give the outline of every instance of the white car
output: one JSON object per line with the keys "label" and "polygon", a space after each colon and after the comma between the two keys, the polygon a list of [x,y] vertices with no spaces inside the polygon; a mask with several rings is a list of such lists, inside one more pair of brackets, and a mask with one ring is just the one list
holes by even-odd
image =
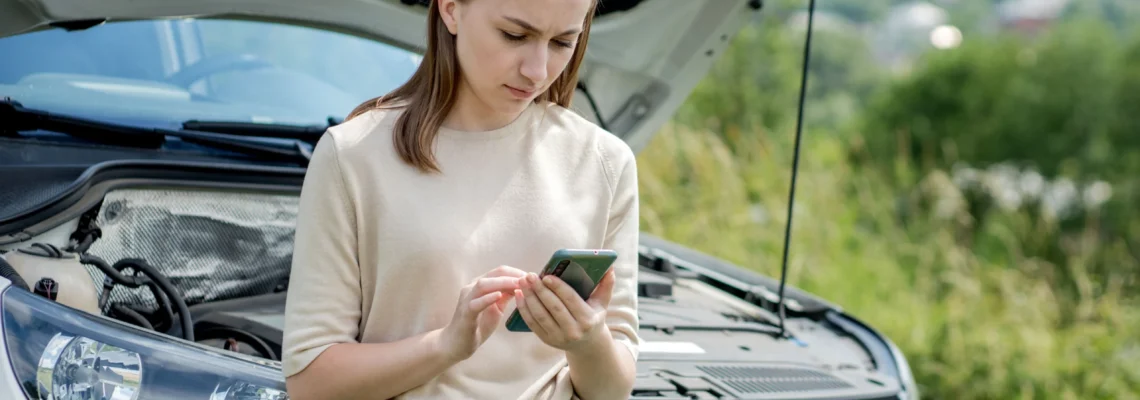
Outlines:
{"label": "white car", "polygon": [[[425,8],[420,0],[194,0],[0,0],[0,399],[287,399],[278,358],[297,200],[310,150],[320,135],[362,101],[395,87],[414,71],[423,45]],[[917,391],[906,359],[888,339],[836,306],[789,286],[785,294],[786,320],[778,312],[780,282],[646,234],[642,237],[640,286],[641,355],[632,399],[914,399]],[[758,0],[604,0],[594,24],[575,109],[640,150],[685,99],[742,26],[764,10]]]}

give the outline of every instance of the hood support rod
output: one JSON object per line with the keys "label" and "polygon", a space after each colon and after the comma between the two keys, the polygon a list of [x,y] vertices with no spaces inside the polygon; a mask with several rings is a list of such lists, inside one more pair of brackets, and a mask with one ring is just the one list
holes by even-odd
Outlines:
{"label": "hood support rod", "polygon": [[788,200],[787,216],[779,288],[779,300],[778,304],[779,326],[781,336],[787,336],[785,325],[786,314],[785,309],[785,288],[787,277],[787,273],[792,224],[801,145],[803,118],[808,77],[814,12],[815,6],[815,0],[809,0],[809,6],[805,44],[803,50],[803,60],[801,82],[795,138],[794,154]]}

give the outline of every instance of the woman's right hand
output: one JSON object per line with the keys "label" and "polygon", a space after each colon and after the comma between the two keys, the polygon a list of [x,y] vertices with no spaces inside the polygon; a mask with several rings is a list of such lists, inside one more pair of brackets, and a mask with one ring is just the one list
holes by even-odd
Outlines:
{"label": "woman's right hand", "polygon": [[472,281],[461,290],[458,303],[451,322],[442,331],[440,337],[444,352],[453,360],[463,360],[471,356],[489,337],[496,329],[501,321],[507,302],[513,297],[514,289],[519,288],[520,281],[527,275],[524,271],[508,266],[501,266]]}

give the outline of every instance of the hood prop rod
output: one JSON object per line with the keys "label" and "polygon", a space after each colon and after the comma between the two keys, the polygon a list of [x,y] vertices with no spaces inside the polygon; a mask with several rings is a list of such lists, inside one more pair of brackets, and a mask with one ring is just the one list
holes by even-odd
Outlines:
{"label": "hood prop rod", "polygon": [[795,137],[794,154],[788,199],[787,218],[784,241],[783,255],[778,293],[779,297],[778,307],[780,336],[788,337],[785,325],[786,314],[785,307],[785,285],[786,285],[791,232],[800,154],[804,108],[808,78],[815,0],[809,0],[809,6],[805,44],[803,50],[803,61]]}

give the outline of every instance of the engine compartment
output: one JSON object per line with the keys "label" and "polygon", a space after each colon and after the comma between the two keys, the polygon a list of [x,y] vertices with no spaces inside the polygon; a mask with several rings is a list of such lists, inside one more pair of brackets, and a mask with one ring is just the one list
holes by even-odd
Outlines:
{"label": "engine compartment", "polygon": [[193,318],[202,306],[213,306],[215,302],[244,301],[278,293],[283,294],[287,287],[298,198],[296,194],[260,191],[166,187],[122,187],[106,191],[95,205],[83,210],[66,245],[36,241],[2,255],[30,287],[44,278],[55,290],[55,301],[82,311],[115,319],[142,328],[232,351],[237,351],[271,360],[279,360],[280,340],[272,348],[267,344],[264,331],[258,336],[239,327]]}
{"label": "engine compartment", "polygon": [[[297,197],[296,193],[199,186],[126,185],[105,190],[92,202],[75,204],[66,243],[43,236],[7,248],[1,255],[32,288],[50,278],[44,295],[72,308],[226,351],[237,352],[271,361],[279,362]],[[834,322],[835,312],[789,308],[786,336],[779,333],[777,315],[763,303],[726,290],[728,278],[684,266],[687,262],[658,248],[643,246],[639,284],[640,333],[643,340],[633,399],[801,398],[854,399],[898,398],[900,383],[885,369],[863,341]]]}

